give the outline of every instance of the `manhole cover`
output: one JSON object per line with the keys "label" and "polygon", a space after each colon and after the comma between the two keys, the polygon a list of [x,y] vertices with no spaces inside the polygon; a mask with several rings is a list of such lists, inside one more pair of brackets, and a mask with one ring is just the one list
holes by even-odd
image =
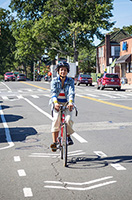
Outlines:
{"label": "manhole cover", "polygon": [[32,143],[40,141],[39,140],[35,138],[28,138],[22,142],[27,143]]}

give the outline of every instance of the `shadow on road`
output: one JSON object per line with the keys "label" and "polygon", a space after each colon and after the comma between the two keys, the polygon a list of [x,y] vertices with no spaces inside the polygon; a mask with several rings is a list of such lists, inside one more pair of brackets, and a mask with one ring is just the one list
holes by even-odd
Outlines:
{"label": "shadow on road", "polygon": [[[10,132],[11,138],[13,142],[25,141],[27,139],[25,138],[32,135],[36,135],[37,133],[37,132],[34,128],[30,127],[18,127],[14,128],[10,128]],[[5,129],[4,128],[0,128],[0,143],[7,143],[5,132]]]}
{"label": "shadow on road", "polygon": [[69,168],[80,169],[87,169],[100,168],[109,166],[111,164],[128,163],[132,163],[132,156],[117,156],[101,158],[99,156],[93,155],[87,155],[89,156],[75,157],[71,158],[71,160],[68,160],[68,166]]}

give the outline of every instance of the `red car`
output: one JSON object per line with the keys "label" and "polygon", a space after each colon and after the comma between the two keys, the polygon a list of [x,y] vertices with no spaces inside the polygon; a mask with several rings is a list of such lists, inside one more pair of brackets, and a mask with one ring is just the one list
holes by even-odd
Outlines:
{"label": "red car", "polygon": [[99,89],[103,90],[105,88],[113,88],[114,91],[116,89],[119,90],[121,89],[121,82],[119,77],[118,74],[114,73],[104,73],[102,77],[98,78],[97,83],[97,89]]}
{"label": "red car", "polygon": [[86,84],[87,87],[89,83],[90,86],[92,86],[92,79],[90,75],[86,74],[79,74],[79,75],[75,77],[74,82],[75,85]]}
{"label": "red car", "polygon": [[15,77],[14,73],[10,72],[6,72],[4,75],[4,81],[15,81],[16,77]]}

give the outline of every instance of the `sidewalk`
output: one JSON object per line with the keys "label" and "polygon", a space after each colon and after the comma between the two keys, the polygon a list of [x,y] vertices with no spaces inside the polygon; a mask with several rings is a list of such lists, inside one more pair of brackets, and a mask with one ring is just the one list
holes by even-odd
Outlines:
{"label": "sidewalk", "polygon": [[131,91],[132,93],[132,84],[121,84],[121,89],[128,90],[126,91]]}
{"label": "sidewalk", "polygon": [[[132,84],[121,84],[121,89],[124,90],[132,92]],[[97,86],[97,82],[93,82],[93,86],[97,87],[95,86]]]}

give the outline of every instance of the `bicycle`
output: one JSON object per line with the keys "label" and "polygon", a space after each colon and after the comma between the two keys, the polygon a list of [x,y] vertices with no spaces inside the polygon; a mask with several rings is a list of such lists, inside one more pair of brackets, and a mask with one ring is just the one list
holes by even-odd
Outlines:
{"label": "bicycle", "polygon": [[[57,149],[61,150],[60,151],[60,156],[62,160],[63,158],[63,163],[64,167],[67,167],[67,162],[68,146],[68,142],[67,129],[67,125],[65,119],[65,110],[68,109],[67,106],[67,104],[63,105],[60,105],[61,117],[60,129],[57,140]],[[76,117],[78,113],[78,112],[77,108],[74,104],[74,108],[76,112]],[[52,118],[53,116],[53,109],[55,108],[52,108]]]}

